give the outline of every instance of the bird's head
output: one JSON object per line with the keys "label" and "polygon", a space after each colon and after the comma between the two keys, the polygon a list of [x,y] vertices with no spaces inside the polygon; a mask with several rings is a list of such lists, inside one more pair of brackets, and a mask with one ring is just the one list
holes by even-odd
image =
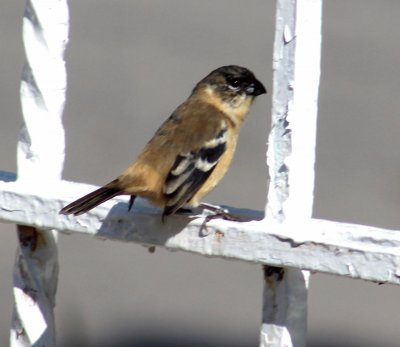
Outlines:
{"label": "bird's head", "polygon": [[247,114],[254,98],[267,92],[264,86],[255,76],[251,71],[246,68],[235,65],[227,65],[214,70],[199,82],[194,89],[192,95],[201,95],[207,101],[212,104],[225,113],[238,120],[243,120]]}
{"label": "bird's head", "polygon": [[255,97],[259,95],[264,94],[267,92],[263,85],[255,76],[251,71],[243,67],[235,65],[227,65],[214,70],[199,82],[195,88],[194,91],[198,88],[211,87],[217,92],[227,97],[232,97],[238,95],[244,94],[247,96]]}

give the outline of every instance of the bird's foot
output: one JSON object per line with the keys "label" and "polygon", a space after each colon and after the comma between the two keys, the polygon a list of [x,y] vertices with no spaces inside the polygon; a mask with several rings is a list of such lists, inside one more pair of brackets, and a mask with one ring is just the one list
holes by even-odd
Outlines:
{"label": "bird's foot", "polygon": [[213,212],[213,214],[208,215],[205,217],[200,229],[200,232],[202,236],[208,236],[207,223],[210,221],[216,219],[222,219],[230,221],[235,221],[239,222],[244,221],[241,217],[229,213],[229,210],[223,208],[219,206],[213,205],[206,203],[201,203],[199,206],[209,211]]}
{"label": "bird's foot", "polygon": [[219,206],[214,205],[207,203],[201,203],[199,206],[206,210],[213,212],[214,214],[209,215],[204,218],[208,221],[209,221],[213,219],[224,219],[230,221],[244,221],[241,217],[231,214],[228,209],[225,209]]}

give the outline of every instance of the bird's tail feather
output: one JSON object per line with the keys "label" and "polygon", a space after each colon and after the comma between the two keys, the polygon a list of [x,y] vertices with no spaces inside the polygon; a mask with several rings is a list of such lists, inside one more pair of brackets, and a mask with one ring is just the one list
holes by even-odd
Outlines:
{"label": "bird's tail feather", "polygon": [[122,193],[121,190],[114,188],[109,188],[105,186],[98,189],[82,197],[66,206],[60,210],[60,214],[66,214],[64,215],[70,214],[79,215],[84,213],[106,201]]}

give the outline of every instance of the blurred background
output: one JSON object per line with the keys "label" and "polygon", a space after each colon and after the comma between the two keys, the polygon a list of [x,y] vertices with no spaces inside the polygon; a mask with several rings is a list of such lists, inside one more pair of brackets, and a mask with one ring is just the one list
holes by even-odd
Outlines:
{"label": "blurred background", "polygon": [[[266,143],[270,119],[272,78],[272,56],[275,2],[263,0],[167,0],[116,1],[94,0],[70,0],[70,41],[66,54],[68,73],[68,96],[64,116],[67,146],[64,179],[101,185],[113,178],[132,161],[158,126],[188,94],[195,83],[213,69],[225,64],[238,64],[250,67],[271,93],[258,99],[242,132],[234,165],[217,189],[207,197],[206,201],[263,210],[267,188],[265,159]],[[89,237],[60,235],[60,274],[56,313],[58,346],[141,347],[249,347],[258,345],[261,310],[262,275],[260,266],[159,250],[152,254],[139,245],[96,240]],[[393,0],[324,2],[322,68],[319,108],[314,216],[319,218],[400,229],[400,159],[399,118],[400,2]],[[311,277],[309,300],[309,347],[399,346],[400,288],[316,274]],[[24,1],[0,1],[0,120],[0,170],[16,171],[16,142],[22,122],[19,100],[19,81],[24,60],[21,32]],[[0,271],[0,346],[7,346],[12,307],[12,270],[16,243],[15,226],[1,223]]]}

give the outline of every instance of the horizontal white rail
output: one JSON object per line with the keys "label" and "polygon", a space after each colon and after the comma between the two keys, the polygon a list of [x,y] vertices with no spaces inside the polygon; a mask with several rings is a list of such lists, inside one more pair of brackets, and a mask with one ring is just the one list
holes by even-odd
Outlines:
{"label": "horizontal white rail", "polygon": [[[11,346],[23,347],[41,345],[48,347],[55,345],[54,305],[58,271],[57,246],[57,230],[67,233],[82,233],[104,238],[201,254],[206,256],[240,260],[274,266],[279,268],[265,266],[262,322],[260,347],[303,347],[306,342],[308,272],[303,270],[333,274],[383,283],[400,284],[400,232],[367,226],[312,219],[316,123],[319,77],[321,30],[321,0],[278,0],[273,68],[274,72],[272,130],[269,140],[268,161],[271,179],[266,210],[268,218],[260,211],[229,208],[231,213],[243,216],[247,222],[240,223],[214,219],[205,224],[205,214],[200,209],[192,215],[169,216],[163,224],[161,217],[162,211],[151,206],[144,200],[138,199],[132,212],[127,211],[128,197],[118,197],[78,217],[60,215],[59,210],[68,203],[97,187],[60,180],[64,158],[64,131],[61,120],[66,90],[66,73],[63,55],[68,39],[68,9],[66,0],[41,1],[28,0],[24,18],[23,32],[27,61],[21,84],[21,100],[25,124],[18,145],[18,183],[13,173],[0,172],[0,221],[16,223],[19,242],[14,273],[14,292],[15,302],[10,342]],[[279,269],[280,276],[270,275]]]}
{"label": "horizontal white rail", "polygon": [[383,283],[400,284],[400,231],[389,230],[366,226],[313,219],[294,225],[285,222],[279,225],[269,223],[265,220],[256,220],[262,218],[262,212],[230,208],[231,212],[246,216],[253,221],[240,223],[215,220],[208,222],[206,228],[202,227],[204,216],[200,215],[196,218],[185,216],[170,216],[163,225],[161,218],[161,211],[148,205],[145,201],[139,199],[133,211],[127,212],[127,197],[115,198],[88,213],[76,217],[59,215],[59,209],[71,200],[97,187],[63,181],[47,187],[28,187],[17,182],[8,182],[14,175],[0,171],[0,220],[33,226],[42,229],[55,229],[71,233],[84,233],[103,238],[164,247],[170,250],[181,250],[211,256],[286,267],[290,267],[345,276]]}

